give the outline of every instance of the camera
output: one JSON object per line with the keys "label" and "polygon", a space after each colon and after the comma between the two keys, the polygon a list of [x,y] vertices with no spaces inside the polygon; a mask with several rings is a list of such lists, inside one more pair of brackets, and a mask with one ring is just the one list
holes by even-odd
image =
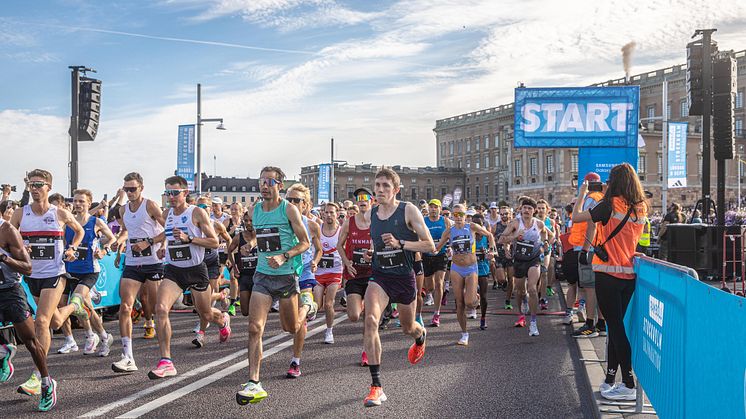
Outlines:
{"label": "camera", "polygon": [[609,256],[603,244],[599,244],[594,246],[594,254],[601,260],[606,263],[609,261]]}
{"label": "camera", "polygon": [[600,182],[590,181],[592,182],[588,182],[588,191],[591,192],[602,192],[603,188],[603,184],[604,183]]}
{"label": "camera", "polygon": [[12,186],[8,184],[2,184],[0,187],[1,189],[5,189],[6,187],[10,187],[10,188],[12,192],[16,192],[16,190],[17,190],[15,185]]}

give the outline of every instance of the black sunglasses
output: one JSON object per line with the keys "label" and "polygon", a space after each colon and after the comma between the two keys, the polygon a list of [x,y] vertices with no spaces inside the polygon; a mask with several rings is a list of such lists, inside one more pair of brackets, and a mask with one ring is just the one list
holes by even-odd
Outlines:
{"label": "black sunglasses", "polygon": [[286,198],[286,200],[292,203],[296,204],[301,202],[304,201],[302,198],[288,197],[290,198]]}

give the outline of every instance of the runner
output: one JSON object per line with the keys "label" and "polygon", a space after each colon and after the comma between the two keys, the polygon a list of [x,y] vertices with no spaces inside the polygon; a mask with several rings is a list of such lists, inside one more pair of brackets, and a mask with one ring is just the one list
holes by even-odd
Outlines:
{"label": "runner", "polygon": [[[233,238],[237,236],[246,229],[243,220],[244,208],[240,202],[233,202],[230,207],[230,217],[225,220],[222,224],[225,226],[229,236]],[[227,310],[230,316],[235,316],[236,312],[236,305],[240,306],[240,302],[238,298],[239,294],[239,289],[238,278],[231,275],[230,278],[230,285],[229,300],[230,304]],[[232,267],[228,266],[230,272]]]}
{"label": "runner", "polygon": [[283,171],[276,167],[268,166],[261,169],[259,182],[262,199],[252,210],[252,221],[257,233],[257,245],[259,253],[258,265],[253,280],[253,290],[249,305],[249,343],[248,348],[249,370],[249,380],[236,395],[237,404],[257,403],[267,397],[267,392],[263,389],[259,380],[262,354],[262,336],[273,297],[278,297],[280,318],[282,329],[294,335],[302,327],[306,317],[315,315],[316,305],[310,292],[300,293],[300,310],[298,299],[299,289],[298,276],[302,270],[302,255],[310,246],[308,234],[305,229],[301,215],[297,208],[281,198],[280,193],[285,176]]}
{"label": "runner", "polygon": [[325,313],[326,328],[324,342],[326,344],[334,344],[333,332],[334,310],[334,305],[336,294],[342,282],[342,261],[338,251],[338,240],[340,229],[338,218],[339,206],[335,203],[331,202],[326,204],[324,211],[324,222],[321,228],[321,242],[323,254],[315,274],[317,284],[313,289],[314,299],[319,305],[323,305]]}
{"label": "runner", "polygon": [[[49,411],[57,404],[57,382],[49,376],[47,365],[47,354],[42,344],[35,333],[35,323],[28,306],[26,294],[21,284],[21,275],[32,276],[32,262],[26,250],[20,232],[10,223],[0,218],[0,323],[12,323],[16,333],[23,342],[30,353],[36,368],[40,373],[41,398],[38,407],[39,411]],[[3,354],[0,360],[0,384],[8,382],[14,374],[14,368],[12,361],[17,350],[16,346],[11,344],[0,345]]]}
{"label": "runner", "polygon": [[[497,281],[505,284],[506,295],[504,309],[509,310],[513,309],[511,301],[514,286],[513,269],[513,260],[511,256],[511,252],[510,245],[506,243],[502,243],[498,242],[497,247],[497,256],[495,259]],[[502,222],[496,225],[493,231],[494,237],[500,237],[503,233],[511,220],[511,215],[510,208],[506,206],[499,207],[499,213]]]}
{"label": "runner", "polygon": [[[544,224],[533,216],[536,209],[536,201],[528,197],[524,197],[521,201],[521,211],[520,216],[510,222],[499,239],[503,243],[513,243],[514,273],[514,278],[517,289],[516,298],[518,302],[524,300],[528,290],[528,307],[531,315],[529,327],[529,336],[538,336],[539,334],[536,318],[536,314],[538,310],[538,297],[537,288],[540,272],[540,255],[542,251],[542,246],[547,244],[544,238],[553,239],[553,233],[547,229]],[[525,316],[522,309],[522,304],[518,304],[520,315],[515,327],[525,327]]]}
{"label": "runner", "polygon": [[[114,337],[105,331],[101,317],[94,310],[90,295],[98,280],[101,269],[98,260],[110,252],[109,244],[117,242],[114,236],[102,219],[89,215],[89,210],[93,196],[90,190],[84,189],[74,190],[73,211],[76,220],[83,228],[85,232],[83,241],[77,250],[77,260],[65,263],[67,273],[74,275],[68,281],[63,300],[67,300],[66,295],[71,295],[71,300],[79,304],[85,304],[90,310],[90,319],[81,318],[81,323],[86,333],[86,343],[82,354],[86,355],[94,354],[99,343],[102,344],[97,356],[108,357]],[[73,241],[75,231],[66,226],[65,237],[67,242]],[[71,330],[70,334],[65,336],[67,340],[75,344]],[[99,236],[103,236],[103,250],[99,246]]]}
{"label": "runner", "polygon": [[[539,300],[540,310],[548,310],[548,302],[546,298],[542,298],[542,292],[546,292],[546,296],[550,297],[550,291],[553,296],[553,292],[548,285],[547,280],[551,259],[551,252],[554,239],[548,241],[543,247],[543,251],[540,257],[541,261],[540,270],[540,282],[537,289]],[[536,218],[544,224],[547,230],[552,231],[556,236],[554,223],[549,217],[549,204],[543,199],[539,199],[537,202]]]}
{"label": "runner", "polygon": [[119,267],[119,249],[125,244],[125,266],[120,283],[119,293],[121,301],[119,312],[119,325],[122,344],[122,358],[112,364],[112,371],[119,373],[128,373],[137,371],[132,348],[132,320],[131,315],[138,292],[143,291],[142,305],[145,319],[145,338],[155,338],[154,314],[157,289],[164,272],[162,259],[159,255],[163,240],[157,241],[153,239],[162,233],[164,221],[159,205],[154,201],[141,196],[144,188],[143,179],[138,172],[130,172],[124,178],[123,188],[129,201],[120,209],[121,231],[117,241],[118,257],[114,266]]}
{"label": "runner", "polygon": [[383,168],[376,173],[375,184],[376,198],[379,205],[371,211],[371,226],[370,231],[374,249],[372,260],[372,278],[366,291],[364,304],[366,312],[364,341],[372,380],[369,394],[364,400],[365,407],[378,406],[387,399],[382,389],[380,373],[382,349],[378,329],[382,311],[389,302],[398,304],[399,315],[402,331],[415,340],[408,352],[408,359],[411,364],[416,364],[424,357],[426,346],[426,330],[415,321],[416,287],[416,280],[413,268],[414,260],[414,252],[435,252],[435,246],[419,209],[414,204],[397,201],[396,196],[400,190],[400,178],[396,172],[388,168]]}
{"label": "runner", "polygon": [[[475,233],[487,237],[490,244],[490,249],[495,249],[495,243],[491,233],[487,229],[476,223],[466,221],[466,210],[462,204],[457,204],[452,208],[455,221],[453,226],[443,232],[436,250],[439,251],[449,244],[453,253],[453,262],[451,266],[450,276],[455,297],[457,318],[462,331],[461,337],[456,344],[464,346],[468,345],[469,337],[467,330],[467,322],[466,307],[474,311],[479,303],[479,297],[477,293],[478,276]],[[472,215],[481,219],[481,215]]]}
{"label": "runner", "polygon": [[[337,248],[345,268],[344,273],[346,280],[345,288],[348,298],[346,310],[350,321],[354,323],[359,320],[363,311],[363,301],[371,275],[371,264],[364,256],[371,247],[370,226],[370,212],[372,208],[372,192],[365,187],[355,190],[353,194],[360,212],[353,217],[351,217],[342,225]],[[368,366],[369,360],[363,347],[361,359],[361,366]]]}
{"label": "runner", "polygon": [[[243,316],[248,316],[249,310],[249,303],[253,286],[253,276],[255,272],[258,258],[256,244],[256,233],[251,222],[251,218],[249,213],[244,213],[242,219],[243,219],[244,231],[233,238],[227,250],[229,263],[233,268],[234,274],[238,276],[240,304],[241,312]],[[236,255],[240,256],[236,261],[235,257]]]}
{"label": "runner", "polygon": [[[432,292],[435,306],[433,315],[430,326],[434,327],[439,327],[440,323],[440,312],[444,298],[444,286],[446,270],[448,269],[448,262],[447,249],[444,245],[438,253],[423,253],[424,282],[423,287],[428,292]],[[424,219],[425,223],[436,246],[438,245],[444,231],[448,230],[451,226],[451,221],[445,217],[441,215],[441,202],[437,199],[431,199],[428,204],[428,216]]]}
{"label": "runner", "polygon": [[[477,233],[475,234],[477,262],[478,268],[478,291],[480,300],[479,305],[481,312],[480,325],[480,329],[484,331],[487,327],[486,322],[486,314],[488,302],[487,295],[488,282],[490,277],[490,271],[491,261],[494,257],[494,253],[489,251],[489,241],[488,237]],[[483,227],[484,218],[480,216],[475,216],[472,220],[473,223]],[[494,245],[494,236],[493,238],[493,247]]]}
{"label": "runner", "polygon": [[[57,307],[69,277],[65,270],[64,262],[75,260],[76,249],[82,242],[84,235],[83,229],[70,212],[52,205],[48,201],[48,195],[52,185],[52,176],[50,172],[40,169],[34,169],[27,176],[32,203],[26,205],[20,210],[15,211],[10,222],[20,233],[31,259],[32,271],[25,280],[37,306],[35,324],[35,333],[44,354],[48,354],[51,341],[50,329],[57,329],[72,313],[81,318],[87,318],[88,314],[87,308],[76,300],[58,309]],[[54,394],[56,385],[47,380],[44,386],[40,380],[39,372],[34,372],[28,380],[17,389],[19,393],[29,395],[37,395],[41,393],[44,400]],[[64,226],[70,227],[75,233],[65,249],[64,238]],[[52,406],[55,402],[48,401]]]}
{"label": "runner", "polygon": [[211,294],[210,283],[204,258],[205,248],[217,248],[218,240],[213,227],[214,223],[203,209],[186,203],[186,199],[188,183],[182,176],[172,176],[165,180],[165,194],[168,198],[170,208],[164,211],[165,229],[155,240],[167,239],[166,265],[164,271],[164,279],[157,292],[156,305],[159,351],[161,357],[156,367],[148,373],[148,377],[154,380],[178,374],[172,362],[170,348],[172,331],[169,317],[169,313],[174,303],[183,292],[189,290],[196,310],[202,321],[214,323],[220,327],[219,339],[222,344],[231,336],[230,319],[227,313],[222,313],[211,306]]}
{"label": "runner", "polygon": [[[321,241],[321,227],[315,222],[310,222],[306,215],[310,207],[311,200],[310,191],[307,187],[300,183],[295,183],[286,191],[286,200],[298,208],[301,214],[304,227],[311,241],[311,246],[302,255],[303,268],[299,280],[299,288],[301,293],[307,293],[311,292],[317,284],[315,274],[323,253]],[[298,378],[301,374],[300,367],[302,352],[305,342],[305,337],[307,332],[306,321],[304,320],[303,325],[294,336],[293,347],[293,354],[288,371],[285,376],[288,378]],[[298,304],[303,304],[300,300]],[[309,320],[313,320],[314,316]]]}
{"label": "runner", "polygon": [[[230,214],[223,211],[223,203],[220,198],[214,197],[211,201],[211,206],[210,219],[217,222],[212,225],[216,228],[216,233],[218,237],[219,243],[217,250],[218,259],[217,276],[214,276],[215,272],[214,264],[209,265],[207,270],[213,270],[210,272],[211,286],[217,282],[222,282],[221,278],[230,282],[230,278],[223,278],[227,261],[226,248],[231,239],[232,235],[220,233],[226,230],[226,225],[231,218]],[[228,295],[237,296],[238,289],[228,290]],[[213,299],[219,299],[224,296],[213,295]],[[213,287],[215,293],[219,293],[221,289]],[[229,313],[229,315],[235,315],[235,307]],[[227,298],[225,301],[228,302]]]}

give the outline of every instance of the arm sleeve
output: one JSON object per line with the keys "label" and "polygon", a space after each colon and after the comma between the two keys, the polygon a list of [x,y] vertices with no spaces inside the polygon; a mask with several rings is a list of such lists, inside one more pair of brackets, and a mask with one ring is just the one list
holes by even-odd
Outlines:
{"label": "arm sleeve", "polygon": [[611,216],[611,208],[610,204],[606,201],[602,200],[594,207],[590,211],[592,219],[594,223],[602,222],[603,226],[607,224]]}

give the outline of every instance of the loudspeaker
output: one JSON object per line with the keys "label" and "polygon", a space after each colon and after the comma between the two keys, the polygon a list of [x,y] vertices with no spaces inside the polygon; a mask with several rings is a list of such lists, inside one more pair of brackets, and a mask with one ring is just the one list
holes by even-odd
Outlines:
{"label": "loudspeaker", "polygon": [[[668,240],[668,261],[695,269],[702,280],[709,276],[721,277],[723,273],[723,253],[726,252],[727,260],[740,259],[743,250],[740,238],[741,231],[740,226],[731,226],[725,227],[696,224],[671,224],[667,226],[666,240]],[[742,268],[741,262],[734,264],[729,262],[726,266],[726,277],[731,277],[734,273],[740,276]],[[739,235],[734,242],[727,241],[725,249],[723,247],[723,235]]]}

